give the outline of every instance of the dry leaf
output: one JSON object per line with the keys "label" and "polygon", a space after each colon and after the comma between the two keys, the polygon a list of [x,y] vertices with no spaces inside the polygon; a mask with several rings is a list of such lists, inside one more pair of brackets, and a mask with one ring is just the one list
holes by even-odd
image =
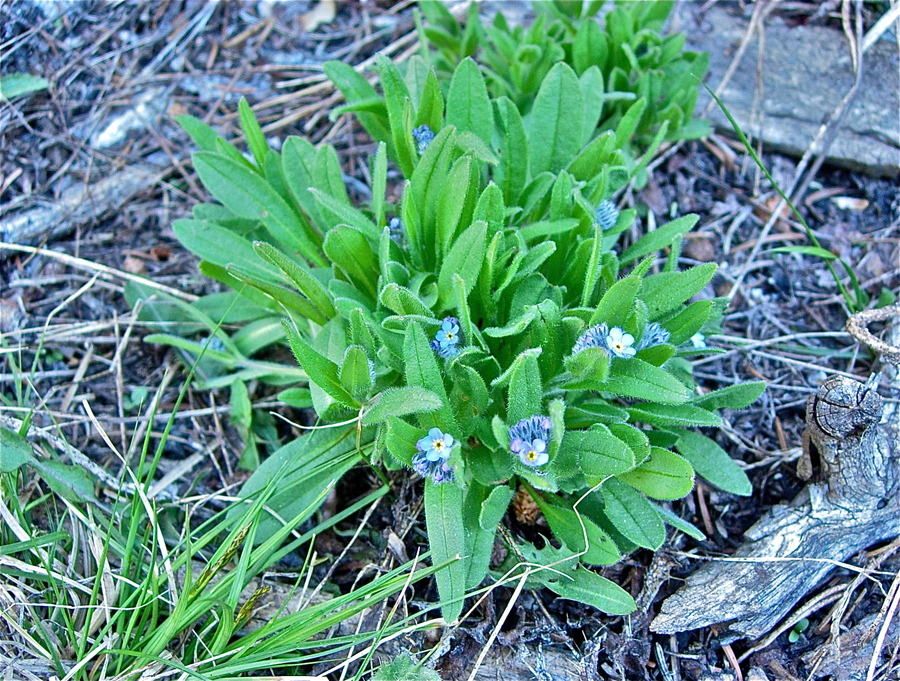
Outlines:
{"label": "dry leaf", "polygon": [[313,31],[321,25],[329,23],[336,17],[336,4],[335,0],[320,0],[320,2],[310,11],[301,15],[300,20],[303,31]]}

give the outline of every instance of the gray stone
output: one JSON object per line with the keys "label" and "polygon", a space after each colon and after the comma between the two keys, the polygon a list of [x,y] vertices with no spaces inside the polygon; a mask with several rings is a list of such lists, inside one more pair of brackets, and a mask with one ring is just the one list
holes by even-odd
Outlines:
{"label": "gray stone", "polygon": [[[764,24],[764,45],[762,63],[762,92],[757,93],[758,36],[754,36],[738,67],[721,96],[722,100],[747,135],[760,139],[771,148],[795,156],[803,155],[824,121],[828,119],[855,81],[848,42],[841,31],[823,26],[790,26],[771,14]],[[863,60],[863,80],[841,128],[828,151],[827,162],[872,174],[893,177],[900,175],[900,61],[896,41],[883,39],[876,42],[865,54]],[[699,3],[680,3],[679,14],[671,28],[687,32],[689,49],[709,51],[710,71],[706,81],[715,91],[745,35],[749,20],[716,6],[701,15]],[[709,116],[716,126],[731,131],[731,126],[720,109],[716,106]],[[702,89],[697,112],[703,110],[710,98]],[[756,122],[750,117],[758,97]]]}

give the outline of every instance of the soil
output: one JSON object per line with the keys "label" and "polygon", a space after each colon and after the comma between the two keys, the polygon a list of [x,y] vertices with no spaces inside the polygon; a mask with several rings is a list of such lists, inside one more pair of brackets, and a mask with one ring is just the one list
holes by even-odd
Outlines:
{"label": "soil", "polygon": [[[181,247],[170,226],[206,198],[189,164],[192,144],[172,117],[187,112],[207,121],[229,140],[237,136],[237,103],[246,96],[274,143],[293,133],[336,144],[353,198],[363,200],[372,141],[347,115],[329,121],[327,92],[313,90],[323,62],[338,57],[356,65],[414,30],[409,3],[342,2],[334,20],[304,32],[301,18],[313,3],[89,2],[58,3],[15,0],[0,6],[1,76],[19,72],[43,75],[51,82],[48,90],[0,104],[0,211],[5,217],[51,204],[68,190],[88,187],[122,168],[162,155],[166,176],[69,233],[35,245],[201,296],[218,286],[197,273],[196,259]],[[809,659],[828,639],[833,616],[826,607],[811,614],[809,627],[793,642],[784,634],[758,651],[750,641],[721,647],[712,628],[659,638],[647,629],[658,605],[704,557],[727,555],[741,542],[741,534],[772,505],[790,500],[804,485],[795,473],[806,401],[829,372],[848,372],[865,380],[873,362],[842,329],[848,315],[836,285],[819,258],[771,251],[772,247],[807,244],[802,227],[786,215],[757,254],[752,250],[776,194],[738,145],[721,135],[670,150],[643,188],[621,198],[640,209],[641,226],[693,211],[701,219],[685,243],[681,263],[719,262],[720,272],[704,295],[734,295],[721,333],[706,340],[725,352],[699,361],[696,375],[703,388],[712,389],[747,380],[765,380],[769,388],[753,407],[725,415],[725,427],[711,435],[746,468],[755,488],[752,498],[737,498],[703,486],[672,507],[710,537],[701,544],[677,532],[656,555],[641,551],[603,572],[632,593],[645,608],[629,617],[609,617],[541,590],[521,596],[495,645],[507,656],[530,657],[536,668],[550,651],[577,661],[586,679],[734,679],[732,659],[749,653],[739,667],[772,679],[817,678]],[[115,444],[127,452],[138,418],[130,401],[146,387],[152,396],[171,368],[178,372],[163,393],[162,412],[173,406],[185,372],[176,352],[141,341],[152,330],[138,323],[123,296],[123,280],[44,254],[0,250],[0,340],[16,352],[0,354],[0,415],[23,418],[13,396],[22,388],[16,366],[33,367],[37,426],[57,422],[68,441],[103,467],[119,466],[83,410],[86,401]],[[900,290],[900,193],[893,182],[824,166],[800,206],[818,240],[850,265],[870,298]],[[238,467],[241,440],[228,422],[228,393],[190,390],[180,410],[159,475],[198,451],[205,453],[171,489],[174,494],[232,488],[248,475]],[[350,590],[362,566],[391,564],[390,534],[410,557],[425,545],[420,486],[406,472],[391,475],[393,493],[370,515],[367,532],[347,547],[358,517],[317,541],[320,554],[341,558],[330,578],[342,590]],[[465,678],[512,591],[500,588],[444,642],[437,668],[445,679]],[[880,611],[900,554],[882,562],[880,575],[857,587],[856,602],[839,625],[847,629]],[[342,481],[332,512],[380,484],[374,472],[358,468]],[[764,153],[763,159],[777,180],[788,185],[796,160]],[[270,389],[251,385],[255,406],[277,409],[296,422],[305,417],[277,404]],[[108,126],[142,102],[145,116],[117,140]],[[897,639],[890,641],[877,679],[898,678]],[[837,568],[820,590],[852,582],[853,572]],[[436,597],[427,582],[414,593],[411,608]],[[735,278],[753,253],[752,269],[733,294]],[[419,636],[404,645],[420,651],[436,643]],[[863,567],[873,558],[870,551],[847,561]],[[484,678],[505,678],[500,668],[488,669]],[[821,678],[847,679],[838,668]],[[282,438],[293,431],[279,425]]]}

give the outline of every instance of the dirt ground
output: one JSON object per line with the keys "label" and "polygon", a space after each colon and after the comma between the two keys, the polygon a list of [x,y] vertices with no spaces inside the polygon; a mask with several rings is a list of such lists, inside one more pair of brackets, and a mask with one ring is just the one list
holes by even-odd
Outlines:
{"label": "dirt ground", "polygon": [[[206,197],[190,165],[191,143],[172,118],[186,112],[207,121],[229,140],[237,137],[237,100],[246,96],[274,144],[293,133],[336,144],[352,197],[362,200],[372,140],[348,117],[327,117],[337,99],[323,82],[322,63],[335,58],[358,64],[385,48],[395,58],[416,47],[410,3],[342,1],[334,18],[304,31],[308,2],[210,3],[174,0],[60,3],[14,0],[0,6],[0,76],[20,72],[47,77],[48,90],[0,104],[0,283],[0,343],[17,351],[0,355],[0,416],[22,418],[26,408],[15,406],[18,366],[35,366],[36,424],[58,423],[69,442],[102,466],[117,465],[84,410],[86,402],[115,443],[127,452],[139,420],[133,404],[144,387],[153,393],[172,366],[178,371],[164,394],[163,407],[172,405],[185,372],[175,352],[141,342],[150,329],[137,321],[122,294],[128,276],[139,276],[193,296],[218,290],[197,272],[196,259],[179,245],[170,226]],[[726,352],[698,362],[697,379],[707,389],[763,378],[769,387],[756,405],[728,415],[715,439],[745,467],[755,487],[753,498],[740,499],[703,486],[672,507],[710,537],[701,544],[678,533],[655,555],[640,551],[603,573],[646,602],[647,611],[617,619],[539,591],[521,598],[497,645],[509,656],[530,657],[536,678],[559,678],[538,663],[551,653],[577,660],[586,679],[734,679],[733,659],[757,679],[856,678],[850,668],[811,662],[829,641],[836,615],[829,600],[808,616],[811,625],[793,643],[785,633],[762,646],[742,640],[723,647],[714,628],[661,637],[647,628],[658,605],[704,557],[727,555],[741,542],[741,534],[771,506],[792,499],[804,485],[795,473],[806,401],[828,373],[843,372],[867,378],[873,361],[843,329],[847,315],[836,286],[820,259],[768,252],[770,247],[806,243],[801,227],[788,217],[777,223],[760,252],[753,249],[776,193],[727,134],[669,149],[645,188],[622,197],[661,223],[673,214],[698,213],[701,221],[686,242],[682,263],[716,262],[722,266],[708,294],[734,296],[721,334],[706,340]],[[824,166],[810,186],[801,208],[821,243],[851,264],[868,295],[900,291],[900,193],[894,181]],[[236,465],[242,444],[228,421],[228,393],[191,390],[175,422],[160,474],[195,456],[170,491],[231,489],[248,475]],[[392,478],[396,494],[369,518],[369,529],[332,573],[334,584],[348,589],[362,565],[383,561],[390,531],[404,537],[409,556],[424,542],[419,485],[402,472]],[[500,590],[448,640],[438,668],[446,679],[465,678],[510,590]],[[881,561],[881,574],[855,585],[853,571],[835,568],[820,591],[853,584],[853,604],[836,629],[848,630],[881,611],[900,552]],[[371,471],[355,470],[342,483],[340,499],[355,499],[377,484]],[[50,209],[44,234],[11,233],[11,220]],[[900,678],[897,638],[888,642],[876,679]],[[777,180],[788,184],[797,160],[767,153],[763,158]],[[347,546],[347,536],[339,532],[319,538],[319,553],[337,557]],[[276,402],[270,389],[256,385],[253,404],[301,418]],[[82,206],[74,217],[52,209],[67,199]],[[874,548],[847,561],[863,568],[873,559]],[[737,291],[733,283],[751,255],[755,258]],[[406,645],[421,649],[434,641],[411,640]],[[490,668],[482,678],[509,678]],[[416,531],[398,532],[404,522],[412,522]],[[424,587],[417,598],[435,597]]]}

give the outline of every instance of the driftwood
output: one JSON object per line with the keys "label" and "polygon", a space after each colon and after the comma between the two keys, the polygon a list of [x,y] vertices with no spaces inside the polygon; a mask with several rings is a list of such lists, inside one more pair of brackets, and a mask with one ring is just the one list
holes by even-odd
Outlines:
{"label": "driftwood", "polygon": [[[865,384],[839,376],[826,380],[807,406],[806,450],[819,462],[819,477],[789,504],[775,507],[745,533],[746,541],[729,559],[707,563],[688,578],[685,586],[664,602],[661,611],[651,624],[651,631],[669,634],[718,624],[723,643],[744,637],[757,638],[771,630],[784,616],[836,566],[858,552],[880,542],[900,536],[900,416],[895,402],[887,406],[875,390],[878,375]],[[900,390],[896,367],[886,366],[888,388],[897,394]],[[859,338],[858,330],[871,319],[864,319],[850,330]],[[884,353],[884,360],[893,360],[894,354]],[[894,335],[900,335],[895,324]]]}

